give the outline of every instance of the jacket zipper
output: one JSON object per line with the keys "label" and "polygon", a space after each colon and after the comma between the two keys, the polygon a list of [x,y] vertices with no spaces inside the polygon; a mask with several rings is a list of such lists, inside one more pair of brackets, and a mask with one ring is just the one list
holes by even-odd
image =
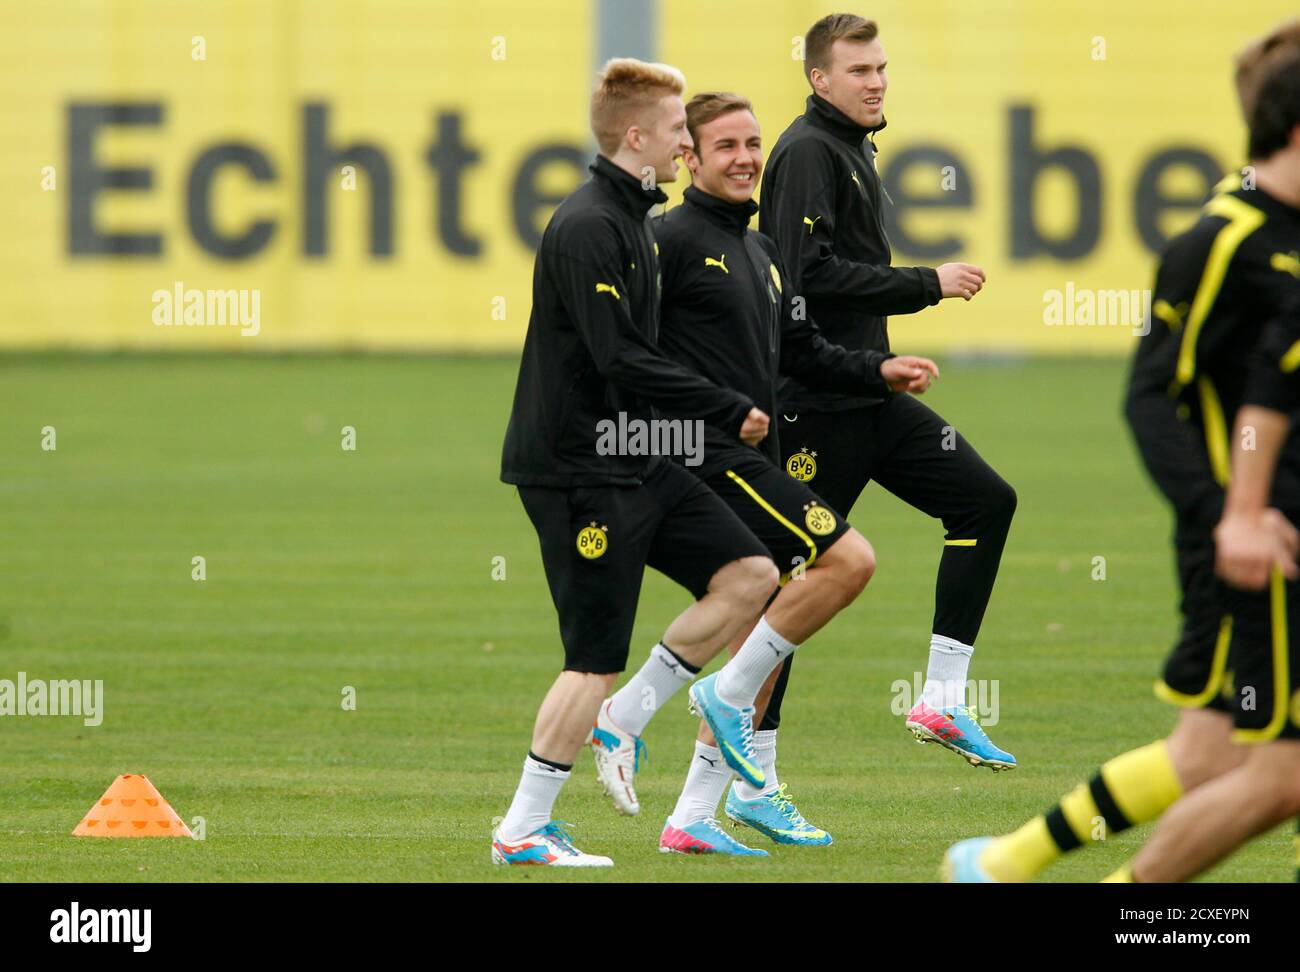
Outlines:
{"label": "jacket zipper", "polygon": [[756,247],[746,233],[742,242],[750,269],[758,284],[760,294],[766,294],[768,300],[766,304],[769,336],[768,347],[770,358],[770,373],[775,375],[777,368],[776,357],[779,325],[779,312],[777,299],[771,279],[762,272],[754,258],[751,247]]}

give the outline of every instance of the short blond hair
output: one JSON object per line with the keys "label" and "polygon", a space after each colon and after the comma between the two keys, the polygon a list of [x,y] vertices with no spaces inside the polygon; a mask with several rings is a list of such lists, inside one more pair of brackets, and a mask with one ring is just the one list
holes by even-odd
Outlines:
{"label": "short blond hair", "polygon": [[1287,50],[1300,48],[1300,17],[1286,22],[1273,29],[1269,34],[1250,43],[1236,58],[1235,82],[1244,117],[1249,121],[1253,115],[1257,94],[1272,65],[1285,56]]}
{"label": "short blond hair", "polygon": [[615,58],[608,61],[601,70],[591,100],[591,128],[601,152],[609,156],[616,152],[627,130],[642,121],[646,113],[656,107],[665,96],[682,95],[686,86],[685,78],[677,68],[662,63],[650,63],[631,58]]}

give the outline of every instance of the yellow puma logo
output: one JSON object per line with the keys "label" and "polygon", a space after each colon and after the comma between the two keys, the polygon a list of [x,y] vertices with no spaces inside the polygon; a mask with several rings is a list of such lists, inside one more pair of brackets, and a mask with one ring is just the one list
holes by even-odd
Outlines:
{"label": "yellow puma logo", "polygon": [[605,292],[611,293],[615,298],[621,300],[621,298],[615,286],[610,284],[597,282],[595,285],[595,290],[597,294]]}
{"label": "yellow puma logo", "polygon": [[1270,266],[1274,269],[1290,273],[1300,279],[1300,253],[1294,251],[1289,254],[1279,253],[1273,254],[1270,260]]}
{"label": "yellow puma logo", "polygon": [[1181,329],[1189,309],[1189,303],[1181,302],[1176,306],[1163,299],[1158,299],[1152,309],[1154,314],[1165,322],[1173,332]]}
{"label": "yellow puma logo", "polygon": [[816,221],[820,220],[822,217],[820,216],[813,218],[803,217],[803,222],[810,227],[809,231],[811,236]]}
{"label": "yellow puma logo", "polygon": [[706,268],[712,266],[718,267],[725,273],[729,275],[729,271],[725,264],[726,254],[722,253],[721,259],[715,259],[706,256],[704,259],[704,264]]}

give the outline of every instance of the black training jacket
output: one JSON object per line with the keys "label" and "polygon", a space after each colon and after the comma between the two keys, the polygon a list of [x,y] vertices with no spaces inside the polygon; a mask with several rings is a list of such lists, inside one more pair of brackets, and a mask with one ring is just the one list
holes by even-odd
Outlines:
{"label": "black training jacket", "polygon": [[[1152,296],[1149,332],[1141,338],[1132,365],[1124,411],[1146,468],[1175,510],[1177,539],[1206,543],[1221,514],[1229,474],[1234,420],[1239,407],[1248,397],[1248,381],[1266,325],[1280,314],[1300,288],[1300,213],[1258,189],[1214,194],[1193,227],[1169,241],[1162,253]],[[1300,443],[1294,430],[1284,448],[1274,486],[1274,504],[1294,518],[1300,511]]]}
{"label": "black training jacket", "polygon": [[[889,351],[886,315],[913,313],[938,302],[942,296],[937,274],[931,267],[890,267],[891,251],[884,225],[881,183],[875,167],[875,146],[869,137],[886,125],[870,129],[859,126],[821,97],[809,95],[806,109],[781,135],[769,157],[760,195],[759,230],[774,240],[793,279],[795,293],[806,298],[809,312],[830,342],[852,349]],[[782,409],[788,412],[837,410],[866,404],[866,399],[810,389],[793,379],[781,385]]]}
{"label": "black training jacket", "polygon": [[659,189],[643,189],[641,182],[600,155],[591,167],[593,176],[560,204],[546,227],[535,262],[532,307],[502,459],[502,480],[513,484],[558,487],[590,485],[637,485],[665,459],[661,456],[599,455],[597,423],[626,412],[627,421],[655,419],[657,406],[665,415],[708,421],[736,437],[753,403],[738,392],[721,388],[662,355],[657,346],[659,306],[657,257],[647,211],[668,198]]}
{"label": "black training jacket", "polygon": [[[812,319],[796,303],[774,242],[747,226],[758,205],[750,201],[736,204],[691,187],[685,190],[683,203],[653,222],[663,276],[661,347],[669,356],[721,386],[738,391],[775,419],[758,449],[779,466],[781,459],[776,420],[778,375],[794,376],[810,387],[854,395],[884,396],[891,393],[880,375],[881,362],[893,355],[876,351],[851,352],[826,340]],[[748,448],[723,430],[705,426],[704,463],[693,471],[705,478],[726,467],[736,448]]]}

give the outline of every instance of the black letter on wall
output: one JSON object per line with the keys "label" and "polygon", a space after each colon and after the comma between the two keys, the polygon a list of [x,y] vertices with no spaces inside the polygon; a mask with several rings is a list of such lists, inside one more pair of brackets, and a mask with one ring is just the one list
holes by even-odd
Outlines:
{"label": "black letter on wall", "polygon": [[328,248],[328,197],[326,193],[327,181],[336,168],[345,164],[353,164],[366,169],[371,187],[370,250],[372,255],[389,256],[393,254],[393,181],[390,165],[384,152],[373,144],[358,142],[337,150],[331,149],[327,141],[328,107],[320,103],[308,103],[303,107],[304,237],[304,252],[312,257],[326,255]]}
{"label": "black letter on wall", "polygon": [[[1043,153],[1033,143],[1034,108],[1014,105],[1010,111],[1010,177],[1011,255],[1013,259],[1024,259],[1044,253],[1061,260],[1081,259],[1095,247],[1101,233],[1101,175],[1096,161],[1085,149],[1066,145]],[[1073,231],[1061,238],[1048,238],[1039,232],[1034,215],[1034,185],[1043,171],[1053,167],[1064,170],[1075,182],[1077,203],[1076,221]]]}
{"label": "black letter on wall", "polygon": [[187,186],[187,216],[191,233],[198,245],[213,256],[226,259],[241,259],[254,255],[266,246],[274,233],[275,224],[269,220],[256,221],[240,236],[222,236],[216,230],[212,218],[211,184],[218,170],[224,165],[240,165],[258,182],[269,182],[275,178],[274,168],[266,156],[253,146],[237,143],[222,143],[204,151],[196,160],[191,169]]}
{"label": "black letter on wall", "polygon": [[156,256],[163,252],[163,239],[159,233],[100,233],[94,225],[94,204],[96,195],[105,189],[146,190],[153,186],[152,170],[145,168],[101,168],[95,163],[94,147],[99,128],[110,125],[160,125],[162,120],[162,104],[155,102],[142,103],[72,103],[67,108],[68,201],[67,222],[69,255]]}
{"label": "black letter on wall", "polygon": [[464,169],[478,162],[481,156],[478,151],[463,144],[460,137],[461,119],[459,113],[445,112],[437,115],[437,134],[425,157],[430,166],[437,174],[437,224],[439,237],[451,252],[460,256],[476,256],[481,252],[482,242],[469,234],[461,227],[461,176]]}

